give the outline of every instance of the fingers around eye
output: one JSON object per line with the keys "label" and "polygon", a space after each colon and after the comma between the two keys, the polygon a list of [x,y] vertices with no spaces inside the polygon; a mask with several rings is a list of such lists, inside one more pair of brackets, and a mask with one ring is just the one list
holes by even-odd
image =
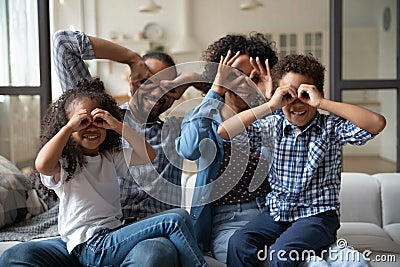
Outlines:
{"label": "fingers around eye", "polygon": [[232,55],[232,51],[230,50],[228,50],[227,55],[226,53],[224,64],[226,64]]}
{"label": "fingers around eye", "polygon": [[252,79],[253,81],[253,78],[258,76],[259,74],[257,70],[255,69],[253,69],[250,74],[249,76],[251,80]]}
{"label": "fingers around eye", "polygon": [[271,73],[269,64],[269,60],[267,58],[265,61],[267,75],[270,76],[271,76]]}
{"label": "fingers around eye", "polygon": [[255,59],[252,57],[250,57],[250,63],[253,68],[253,71],[257,72],[255,73],[260,73],[260,69],[258,64],[257,63],[256,59]]}
{"label": "fingers around eye", "polygon": [[80,112],[76,114],[76,116],[79,122],[80,127],[86,128],[84,127],[86,127],[92,122],[92,118],[90,114],[88,114],[86,110],[81,110]]}
{"label": "fingers around eye", "polygon": [[297,98],[297,96],[296,89],[289,85],[285,86],[282,86],[278,88],[281,93],[282,96],[286,99],[293,99],[293,100]]}
{"label": "fingers around eye", "polygon": [[256,61],[260,75],[266,75],[267,73],[266,69],[264,67],[261,62],[259,57],[256,57]]}
{"label": "fingers around eye", "polygon": [[93,124],[99,127],[104,126],[104,122],[105,124],[107,122],[109,117],[109,113],[106,111],[99,109],[94,109],[91,114],[93,118]]}
{"label": "fingers around eye", "polygon": [[227,56],[228,62],[227,60],[226,65],[231,66],[240,55],[240,51],[239,51],[237,52],[236,53],[232,58],[229,59]]}
{"label": "fingers around eye", "polygon": [[297,97],[300,99],[305,99],[309,98],[309,95],[308,88],[304,86],[300,85],[300,86],[297,92]]}

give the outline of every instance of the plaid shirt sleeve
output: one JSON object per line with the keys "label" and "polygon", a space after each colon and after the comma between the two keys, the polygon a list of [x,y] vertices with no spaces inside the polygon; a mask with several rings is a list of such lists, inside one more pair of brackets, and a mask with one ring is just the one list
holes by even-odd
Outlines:
{"label": "plaid shirt sleeve", "polygon": [[91,75],[84,61],[95,58],[94,50],[88,37],[85,33],[77,31],[70,31],[60,30],[55,33],[53,37],[53,56],[55,69],[63,92],[74,87],[80,79],[86,77],[90,77]]}
{"label": "plaid shirt sleeve", "polygon": [[336,132],[342,144],[343,145],[347,144],[356,145],[363,145],[368,141],[372,139],[375,135],[372,134],[365,130],[358,127],[351,122],[342,118],[337,116],[333,116],[333,121],[335,124]]}

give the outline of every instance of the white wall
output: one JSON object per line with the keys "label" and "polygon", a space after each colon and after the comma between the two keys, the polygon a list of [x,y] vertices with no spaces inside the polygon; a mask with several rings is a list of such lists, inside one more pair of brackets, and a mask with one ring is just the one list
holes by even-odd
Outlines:
{"label": "white wall", "polygon": [[[183,1],[188,1],[192,20],[189,32],[197,43],[197,49],[193,52],[173,55],[174,59],[179,63],[201,59],[201,51],[218,38],[228,33],[248,33],[252,31],[267,32],[318,30],[329,31],[329,0],[309,0],[299,1],[283,0],[275,1],[259,0],[265,4],[262,9],[251,11],[243,11],[239,9],[241,0],[154,0],[164,8],[159,13],[153,14],[140,13],[137,8],[146,2],[145,0],[118,0],[114,1],[104,0],[96,0],[93,7],[96,11],[93,19],[95,24],[85,28],[79,17],[80,11],[80,0],[64,0],[64,4],[60,5],[59,0],[54,0],[55,17],[54,30],[67,28],[71,25],[101,37],[108,38],[113,33],[119,36],[125,35],[129,38],[135,37],[148,23],[153,22],[157,23],[163,27],[165,36],[162,41],[168,52],[181,36],[182,23],[184,22],[184,10]],[[123,68],[113,65],[111,72],[107,64],[100,63],[98,73],[104,81],[106,86],[115,94],[122,94],[126,92],[127,87]]]}
{"label": "white wall", "polygon": [[[319,31],[329,32],[329,0],[260,0],[264,5],[262,9],[251,11],[242,11],[239,7],[243,0],[154,0],[163,7],[160,13],[152,14],[140,13],[137,8],[147,0],[64,0],[64,4],[60,5],[61,0],[54,0],[54,25],[53,30],[68,28],[72,25],[76,28],[101,37],[110,38],[112,34],[119,36],[125,35],[129,40],[135,39],[148,23],[154,22],[160,24],[164,31],[164,37],[160,42],[166,47],[167,53],[177,43],[182,34],[182,29],[186,30],[196,43],[196,49],[192,52],[172,55],[178,64],[201,59],[201,51],[218,38],[228,33],[248,33],[252,31],[257,31],[265,33]],[[359,43],[359,48],[346,53],[353,56],[346,59],[345,71],[349,76],[354,75],[358,78],[364,78],[369,75],[382,78],[391,77],[395,74],[395,62],[392,58],[395,41],[393,32],[383,32],[381,25],[381,12],[384,6],[391,5],[395,11],[395,0],[353,0],[345,2],[344,17],[345,26],[354,30],[364,40]],[[396,107],[392,97],[387,94],[380,94],[377,100],[385,102],[383,111],[379,106],[378,110],[389,114],[385,115],[393,120],[380,137],[369,149],[359,150],[353,153],[380,154],[389,159],[395,160],[395,147],[391,145],[395,136],[395,114]],[[99,63],[93,66],[93,70],[100,76],[111,93],[115,95],[127,94],[128,89],[126,78],[128,72],[127,68],[119,64]],[[367,63],[358,61],[356,65],[347,64],[356,56],[369,55],[369,50],[371,54]],[[190,17],[184,15],[185,7],[184,2],[189,9]],[[143,46],[139,43],[137,52],[141,52]],[[53,93],[55,97],[59,94],[55,86]],[[81,13],[85,13],[85,19],[80,18]],[[330,44],[325,43],[327,52]],[[325,66],[329,67],[329,62],[325,62]],[[393,22],[396,19],[393,13]]]}

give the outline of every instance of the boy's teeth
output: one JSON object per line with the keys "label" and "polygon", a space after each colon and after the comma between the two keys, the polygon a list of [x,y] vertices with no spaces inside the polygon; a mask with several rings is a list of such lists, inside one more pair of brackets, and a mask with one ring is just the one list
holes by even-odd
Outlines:
{"label": "boy's teeth", "polygon": [[97,135],[88,135],[86,136],[85,137],[85,138],[92,139],[98,138],[97,137]]}

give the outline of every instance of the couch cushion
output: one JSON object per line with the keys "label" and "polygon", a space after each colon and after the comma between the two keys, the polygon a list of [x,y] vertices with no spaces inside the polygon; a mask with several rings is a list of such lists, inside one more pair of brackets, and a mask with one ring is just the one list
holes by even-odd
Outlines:
{"label": "couch cushion", "polygon": [[380,184],[378,180],[368,174],[343,172],[342,175],[340,197],[341,207],[340,205],[341,221],[344,222],[359,222],[372,223],[381,226],[382,224],[381,202],[380,189]]}
{"label": "couch cushion", "polygon": [[23,220],[32,216],[33,215],[37,215],[43,212],[47,207],[43,201],[39,197],[36,191],[33,187],[28,178],[23,174],[9,161],[0,155],[0,228],[4,227]]}
{"label": "couch cushion", "polygon": [[369,223],[365,223],[343,222],[338,232],[338,239],[344,239],[347,243],[347,245],[351,246],[361,252],[366,250],[370,250],[376,252],[383,252],[400,253],[400,244],[395,243],[391,238],[382,228],[375,224]]}
{"label": "couch cushion", "polygon": [[381,184],[382,220],[383,225],[387,225],[395,223],[400,223],[400,173],[379,173],[372,176],[375,177],[379,180]]}
{"label": "couch cushion", "polygon": [[13,173],[21,173],[19,169],[11,162],[2,156],[0,156],[0,174]]}
{"label": "couch cushion", "polygon": [[386,225],[383,227],[384,229],[396,243],[400,244],[400,223],[394,223],[392,224]]}

